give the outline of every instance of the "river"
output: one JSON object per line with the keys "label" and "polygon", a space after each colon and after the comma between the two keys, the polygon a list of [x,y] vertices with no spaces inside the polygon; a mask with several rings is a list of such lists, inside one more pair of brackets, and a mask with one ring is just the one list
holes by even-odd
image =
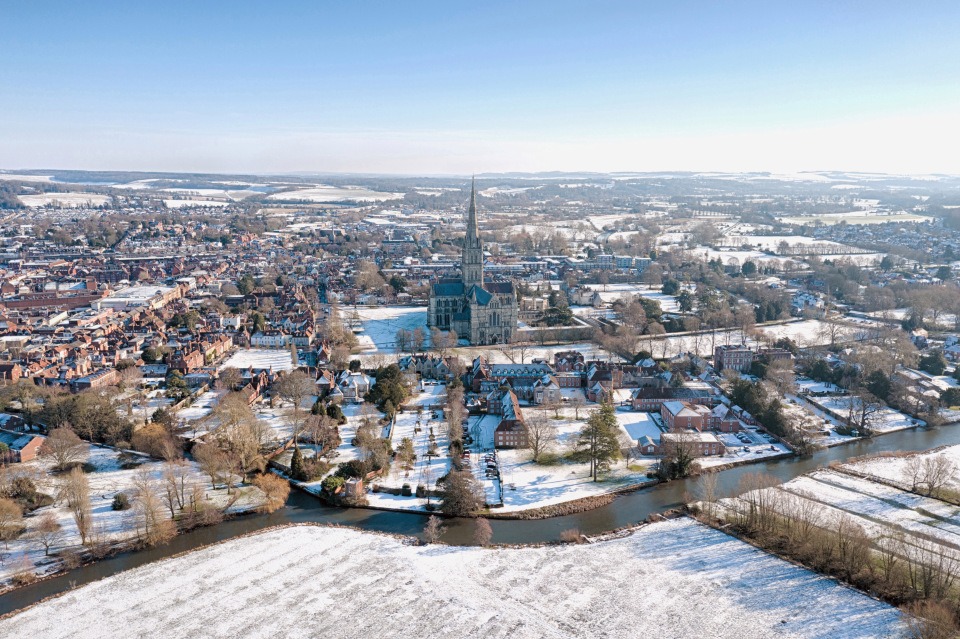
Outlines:
{"label": "river", "polygon": [[[183,552],[273,526],[310,522],[344,525],[361,529],[405,535],[418,535],[426,522],[423,514],[329,507],[307,494],[294,490],[284,508],[274,513],[242,516],[211,527],[198,529],[178,536],[168,544],[156,548],[124,553],[79,568],[59,576],[16,589],[0,596],[0,615],[23,608],[47,597],[86,583]],[[524,544],[556,541],[562,531],[575,528],[590,536],[644,521],[648,515],[680,506],[694,487],[693,479],[662,484],[617,497],[611,504],[581,513],[541,520],[490,520],[494,542]],[[946,445],[960,444],[960,425],[951,425],[938,428],[902,431],[822,450],[807,458],[790,458],[736,467],[720,473],[719,494],[733,493],[745,473],[765,472],[784,482],[838,460],[890,451],[919,451]],[[453,544],[469,544],[473,533],[472,519],[453,519],[445,521],[447,528],[443,541]]]}

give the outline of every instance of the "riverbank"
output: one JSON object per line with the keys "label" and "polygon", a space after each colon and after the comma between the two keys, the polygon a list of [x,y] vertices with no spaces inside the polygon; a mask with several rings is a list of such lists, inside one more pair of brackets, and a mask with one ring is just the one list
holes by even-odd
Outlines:
{"label": "riverbank", "polygon": [[[359,508],[342,508],[327,506],[314,497],[299,491],[292,491],[286,507],[274,513],[246,515],[230,519],[216,526],[196,529],[179,535],[165,545],[106,558],[50,579],[14,589],[0,596],[0,614],[27,606],[50,595],[163,559],[184,551],[283,524],[309,522],[337,524],[358,529],[413,536],[421,534],[425,523],[423,513],[389,512]],[[620,495],[608,504],[587,511],[542,519],[521,520],[509,519],[490,519],[494,542],[502,544],[533,544],[557,541],[563,531],[575,529],[588,536],[595,536],[645,521],[650,515],[682,507],[696,488],[695,480],[675,480]],[[879,437],[852,442],[847,446],[824,449],[804,458],[797,457],[733,468],[718,474],[717,494],[733,494],[744,475],[763,471],[784,482],[835,462],[886,452],[923,451],[942,446],[960,444],[960,426],[945,426],[935,429],[902,431]],[[450,544],[467,545],[473,543],[474,519],[445,519],[443,541]]]}
{"label": "riverbank", "polygon": [[[268,627],[271,635],[341,636],[348,639],[380,635],[451,636],[450,619],[455,616],[457,637],[524,638],[589,634],[632,636],[652,634],[669,639],[698,635],[727,639],[759,639],[786,633],[797,638],[831,637],[850,639],[902,636],[901,613],[868,597],[785,562],[685,517],[653,524],[588,544],[553,545],[536,548],[467,548],[414,545],[408,541],[341,528],[292,526],[245,536],[83,586],[69,596],[53,598],[0,621],[0,635],[41,636],[47,639],[108,638],[152,634],[202,634],[211,638],[245,636]],[[357,606],[329,605],[344,594],[361,590],[367,595]],[[723,588],[704,587],[710,583],[724,583]]]}

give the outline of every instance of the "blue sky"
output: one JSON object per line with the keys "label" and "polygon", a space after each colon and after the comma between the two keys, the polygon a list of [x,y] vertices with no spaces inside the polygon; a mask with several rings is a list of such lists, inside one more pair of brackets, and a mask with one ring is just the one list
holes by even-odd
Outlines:
{"label": "blue sky", "polygon": [[519,170],[850,170],[960,173],[960,31],[960,3],[808,2],[433,2],[20,2],[0,1],[0,167],[272,172],[297,171],[448,173]]}

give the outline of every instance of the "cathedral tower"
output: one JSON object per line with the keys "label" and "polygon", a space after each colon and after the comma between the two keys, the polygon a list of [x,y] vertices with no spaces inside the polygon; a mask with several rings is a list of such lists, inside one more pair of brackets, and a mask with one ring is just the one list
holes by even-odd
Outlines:
{"label": "cathedral tower", "polygon": [[483,286],[483,250],[478,231],[477,220],[475,182],[474,178],[471,189],[471,196],[466,225],[466,234],[464,240],[461,265],[463,284],[466,289],[474,285]]}

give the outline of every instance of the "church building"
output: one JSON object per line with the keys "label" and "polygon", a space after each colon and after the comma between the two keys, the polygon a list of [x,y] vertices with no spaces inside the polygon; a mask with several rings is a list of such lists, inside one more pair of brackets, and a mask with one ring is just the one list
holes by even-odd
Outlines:
{"label": "church building", "polygon": [[484,281],[483,264],[483,249],[477,226],[475,183],[472,187],[462,256],[460,280],[442,280],[432,285],[429,302],[428,325],[444,331],[454,330],[460,339],[466,339],[473,345],[507,344],[513,340],[518,322],[518,301],[513,283],[508,281]]}

